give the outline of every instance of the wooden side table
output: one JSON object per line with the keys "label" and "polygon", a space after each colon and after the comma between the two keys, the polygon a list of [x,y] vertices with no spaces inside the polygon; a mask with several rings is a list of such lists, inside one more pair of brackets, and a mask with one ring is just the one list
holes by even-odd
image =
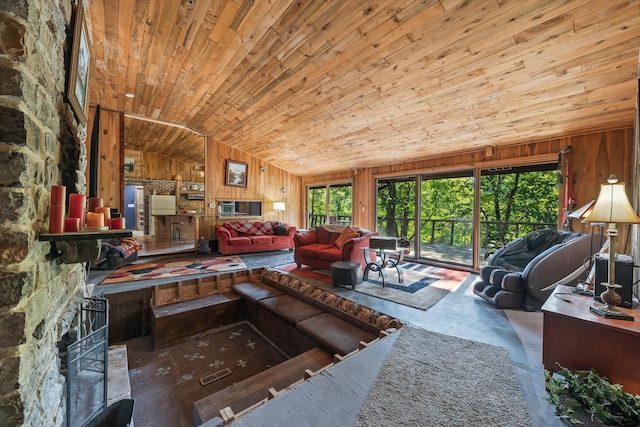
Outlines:
{"label": "wooden side table", "polygon": [[620,383],[624,390],[633,394],[640,394],[640,310],[637,306],[633,309],[620,308],[620,310],[631,314],[635,317],[634,321],[609,319],[590,312],[590,305],[600,304],[591,297],[572,293],[570,287],[558,286],[542,307],[543,317],[543,360],[544,368],[553,372],[561,369],[558,365],[573,370],[587,370],[594,368],[599,374],[607,377],[611,383]]}

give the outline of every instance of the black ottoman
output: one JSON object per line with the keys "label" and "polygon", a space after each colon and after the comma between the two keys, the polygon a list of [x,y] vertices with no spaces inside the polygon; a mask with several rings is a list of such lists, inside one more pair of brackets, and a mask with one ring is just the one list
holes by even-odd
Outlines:
{"label": "black ottoman", "polygon": [[354,289],[356,284],[362,283],[363,273],[360,263],[352,261],[339,261],[331,264],[332,279],[334,286],[349,285]]}

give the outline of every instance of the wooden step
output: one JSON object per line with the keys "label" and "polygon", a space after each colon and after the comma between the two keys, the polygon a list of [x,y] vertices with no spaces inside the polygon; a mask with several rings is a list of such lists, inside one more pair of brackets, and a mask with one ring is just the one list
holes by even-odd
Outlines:
{"label": "wooden step", "polygon": [[151,324],[154,349],[170,346],[190,337],[227,324],[235,323],[244,319],[244,307],[242,298],[232,292],[228,292],[220,294],[215,294],[171,304],[151,308],[152,315]]}
{"label": "wooden step", "polygon": [[315,371],[333,362],[333,355],[320,348],[315,348],[275,366],[199,400],[194,403],[194,425],[197,426],[215,417],[220,416],[220,411],[226,407],[230,407],[234,413],[239,413],[244,409],[259,402],[264,399],[269,397],[269,389],[281,390],[305,378],[305,370]]}

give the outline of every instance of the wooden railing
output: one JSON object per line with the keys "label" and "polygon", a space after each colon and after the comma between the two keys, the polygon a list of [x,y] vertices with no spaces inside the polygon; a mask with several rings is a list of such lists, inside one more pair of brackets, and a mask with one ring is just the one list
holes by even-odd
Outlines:
{"label": "wooden railing", "polygon": [[[467,248],[471,247],[472,230],[473,224],[471,220],[439,219],[424,219],[422,223],[422,228],[421,244],[439,244]],[[485,249],[497,248],[521,236],[536,230],[546,228],[557,228],[557,223],[539,222],[497,221],[480,221],[481,239],[480,248]],[[397,217],[398,218],[377,217],[378,230],[383,234],[387,230],[386,223],[393,221],[396,225],[396,234],[403,235],[402,230],[415,230],[415,218]],[[316,214],[309,217],[309,227],[312,228],[326,223],[326,214]],[[339,215],[335,216],[337,224],[351,224],[351,215]],[[406,235],[407,239],[414,240],[415,235]]]}
{"label": "wooden railing", "polygon": [[[326,214],[315,214],[309,216],[309,222],[308,227],[311,228],[321,225],[327,224]],[[337,215],[333,216],[330,216],[330,220],[329,223],[333,223],[335,220],[335,224],[346,225],[351,224],[351,219],[352,219],[351,215]]]}
{"label": "wooden railing", "polygon": [[[422,220],[422,228],[421,244],[438,244],[461,247],[471,248],[472,228],[474,223],[470,220],[430,219]],[[533,231],[544,228],[557,228],[557,223],[535,222],[480,221],[481,239],[480,247],[484,249],[499,247],[516,238]],[[398,230],[409,230],[414,229],[414,218],[393,218]],[[378,230],[382,232],[387,229],[384,225],[388,218],[378,217]],[[404,236],[414,241],[415,235]]]}

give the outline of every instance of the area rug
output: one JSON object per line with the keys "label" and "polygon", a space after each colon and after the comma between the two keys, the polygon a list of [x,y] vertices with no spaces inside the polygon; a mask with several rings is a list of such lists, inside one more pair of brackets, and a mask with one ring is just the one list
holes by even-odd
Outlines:
{"label": "area rug", "polygon": [[532,422],[507,350],[500,347],[435,333],[405,325],[384,363],[361,411],[355,426],[531,426]]}
{"label": "area rug", "polygon": [[[470,273],[450,269],[435,267],[417,263],[407,262],[401,265],[404,279],[403,283],[399,283],[398,275],[395,269],[387,269],[387,278],[384,288],[380,276],[374,272],[370,272],[367,280],[355,286],[355,291],[423,310],[427,310],[450,292],[455,291]],[[333,285],[330,271],[304,266],[298,268],[296,264],[289,264],[275,268],[292,276],[312,283],[326,289],[333,289]]]}
{"label": "area rug", "polygon": [[227,257],[217,257],[198,260],[189,259],[160,261],[143,263],[131,264],[120,268],[111,274],[101,282],[101,285],[128,282],[132,281],[178,277],[188,275],[233,271],[247,268],[239,256],[229,256]]}

